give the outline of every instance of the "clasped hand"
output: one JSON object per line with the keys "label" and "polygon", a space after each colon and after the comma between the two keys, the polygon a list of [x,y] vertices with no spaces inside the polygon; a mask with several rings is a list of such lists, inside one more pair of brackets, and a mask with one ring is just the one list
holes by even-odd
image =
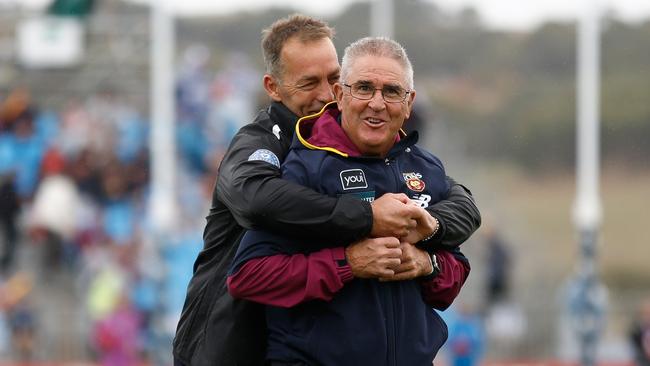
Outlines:
{"label": "clasped hand", "polygon": [[360,278],[378,278],[382,280],[406,280],[416,278],[430,273],[432,269],[428,253],[421,249],[417,248],[414,244],[426,237],[435,230],[436,220],[431,217],[426,210],[411,202],[405,194],[386,194],[373,202],[373,222],[372,237],[355,242],[346,248],[346,257],[354,276]]}

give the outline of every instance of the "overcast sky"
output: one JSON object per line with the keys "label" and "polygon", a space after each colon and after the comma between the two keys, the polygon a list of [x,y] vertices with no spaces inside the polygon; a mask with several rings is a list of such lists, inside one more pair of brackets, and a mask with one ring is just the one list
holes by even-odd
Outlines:
{"label": "overcast sky", "polygon": [[[456,11],[470,5],[477,9],[486,23],[492,27],[510,29],[525,29],[550,19],[558,19],[563,20],[574,19],[587,3],[589,7],[598,2],[604,8],[611,9],[624,19],[634,21],[650,18],[650,0],[425,0],[434,2],[443,8],[452,11]],[[250,10],[258,8],[267,8],[274,5],[290,5],[301,11],[314,15],[331,15],[344,9],[346,5],[359,0],[210,0],[167,0],[177,12],[187,15],[198,14],[224,14],[240,10]],[[52,0],[0,0],[0,3],[12,3],[31,4],[35,6],[40,6]],[[164,0],[129,0],[137,2],[166,1]],[[395,0],[396,7],[403,0]]]}
{"label": "overcast sky", "polygon": [[[486,23],[491,27],[511,29],[524,29],[529,28],[549,19],[575,19],[578,13],[584,10],[585,6],[593,6],[596,2],[603,8],[613,9],[623,18],[633,21],[650,17],[650,0],[426,0],[437,4],[444,9],[452,11],[457,11],[467,6],[471,6],[477,9]],[[299,10],[315,14],[328,15],[342,10],[347,5],[358,0],[320,0],[316,1],[294,0],[232,0],[228,1],[198,0],[171,0],[175,7],[181,12],[187,14],[197,13],[202,15],[207,11],[221,13],[225,13],[243,9],[252,9],[272,6],[274,4],[292,5]],[[395,0],[396,7],[400,2],[406,0]],[[151,1],[149,0],[134,0],[138,1]]]}

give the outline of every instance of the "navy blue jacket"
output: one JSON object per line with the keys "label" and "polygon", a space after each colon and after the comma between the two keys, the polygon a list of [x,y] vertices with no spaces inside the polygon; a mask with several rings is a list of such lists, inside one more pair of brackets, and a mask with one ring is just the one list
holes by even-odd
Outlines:
{"label": "navy blue jacket", "polygon": [[[447,327],[433,309],[423,301],[419,281],[382,282],[372,279],[359,279],[355,278],[343,287],[330,302],[318,300],[309,301],[291,308],[267,307],[268,341],[267,360],[299,361],[312,365],[430,365],[438,350],[447,339]],[[449,189],[442,163],[438,158],[416,146],[417,133],[404,137],[397,142],[385,158],[354,156],[354,149],[337,122],[338,110],[329,108],[321,116],[312,116],[300,119],[291,150],[283,166],[283,177],[332,196],[349,195],[369,202],[386,193],[404,193],[424,208],[447,197]],[[231,270],[231,274],[249,259],[282,253],[291,254],[311,252],[337,244],[316,239],[307,246],[298,241],[261,231],[250,231],[243,237]],[[317,117],[321,133],[326,137],[313,140],[312,127]],[[331,141],[326,146],[322,141]]]}

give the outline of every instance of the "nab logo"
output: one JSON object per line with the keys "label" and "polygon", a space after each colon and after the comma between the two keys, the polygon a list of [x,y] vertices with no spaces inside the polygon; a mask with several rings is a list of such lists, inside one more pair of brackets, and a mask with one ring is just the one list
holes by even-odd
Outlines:
{"label": "nab logo", "polygon": [[362,169],[351,169],[349,170],[345,170],[340,172],[340,177],[343,189],[346,190],[362,188],[366,188],[368,187],[365,175]]}

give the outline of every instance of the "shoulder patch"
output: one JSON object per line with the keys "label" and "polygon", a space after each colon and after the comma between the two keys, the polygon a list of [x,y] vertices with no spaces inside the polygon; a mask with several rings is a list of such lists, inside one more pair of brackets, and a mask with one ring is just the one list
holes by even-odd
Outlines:
{"label": "shoulder patch", "polygon": [[258,149],[249,156],[248,161],[263,161],[273,165],[279,168],[280,164],[278,157],[274,153],[269,150],[265,149]]}

